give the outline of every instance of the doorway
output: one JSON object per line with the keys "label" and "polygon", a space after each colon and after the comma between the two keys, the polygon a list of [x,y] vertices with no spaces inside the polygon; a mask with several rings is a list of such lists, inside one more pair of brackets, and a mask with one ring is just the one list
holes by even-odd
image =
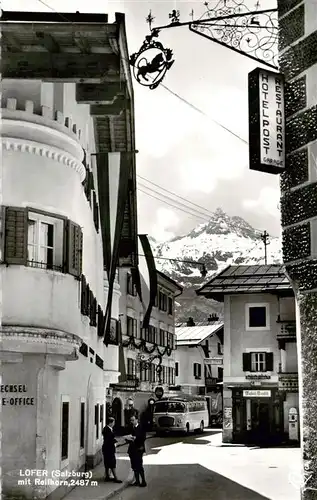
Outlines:
{"label": "doorway", "polygon": [[272,406],[269,401],[265,401],[259,399],[255,400],[251,400],[251,434],[253,442],[259,444],[264,444],[270,442],[272,437],[273,425],[274,427],[273,417]]}

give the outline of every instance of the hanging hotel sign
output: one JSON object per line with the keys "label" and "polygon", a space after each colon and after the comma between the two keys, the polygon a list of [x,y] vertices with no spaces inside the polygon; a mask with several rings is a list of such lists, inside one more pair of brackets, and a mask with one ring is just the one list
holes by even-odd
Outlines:
{"label": "hanging hotel sign", "polygon": [[250,169],[273,174],[280,174],[285,168],[285,123],[284,100],[284,80],[283,75],[260,68],[257,68],[248,74],[249,107],[249,155]]}
{"label": "hanging hotel sign", "polygon": [[243,390],[243,397],[271,397],[271,390]]}

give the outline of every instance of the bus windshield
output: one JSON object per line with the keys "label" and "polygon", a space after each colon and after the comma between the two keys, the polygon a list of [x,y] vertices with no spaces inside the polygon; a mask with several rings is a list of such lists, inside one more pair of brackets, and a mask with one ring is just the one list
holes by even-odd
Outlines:
{"label": "bus windshield", "polygon": [[157,402],[155,405],[155,413],[185,413],[185,404],[181,402],[172,402],[168,401],[170,402]]}

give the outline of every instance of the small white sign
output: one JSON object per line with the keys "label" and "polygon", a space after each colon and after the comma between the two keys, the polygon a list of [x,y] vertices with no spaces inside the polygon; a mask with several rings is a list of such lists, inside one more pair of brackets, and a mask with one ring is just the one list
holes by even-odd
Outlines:
{"label": "small white sign", "polygon": [[271,397],[271,390],[243,390],[243,397]]}
{"label": "small white sign", "polygon": [[206,358],[204,359],[204,363],[206,366],[209,365],[222,365],[223,363],[223,358],[221,357],[215,357],[211,358]]}

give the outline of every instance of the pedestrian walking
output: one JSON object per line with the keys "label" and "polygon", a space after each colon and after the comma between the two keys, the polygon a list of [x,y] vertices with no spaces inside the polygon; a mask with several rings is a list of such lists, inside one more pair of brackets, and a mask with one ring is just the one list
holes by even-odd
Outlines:
{"label": "pedestrian walking", "polygon": [[[131,467],[134,472],[135,480],[133,485],[143,487],[147,486],[145,479],[145,474],[143,466],[143,455],[145,452],[145,448],[146,432],[143,427],[139,423],[137,416],[131,416],[131,423],[133,427],[131,435],[126,438],[129,443],[128,452],[129,458],[130,456]],[[141,476],[141,482],[139,481]]]}
{"label": "pedestrian walking", "polygon": [[[102,453],[103,453],[105,472],[105,481],[113,481],[116,483],[122,483],[122,481],[117,478],[116,471],[116,447],[117,441],[115,438],[113,429],[115,424],[115,419],[112,417],[108,417],[107,424],[102,431],[103,439]],[[110,469],[113,475],[113,479],[110,478]]]}

